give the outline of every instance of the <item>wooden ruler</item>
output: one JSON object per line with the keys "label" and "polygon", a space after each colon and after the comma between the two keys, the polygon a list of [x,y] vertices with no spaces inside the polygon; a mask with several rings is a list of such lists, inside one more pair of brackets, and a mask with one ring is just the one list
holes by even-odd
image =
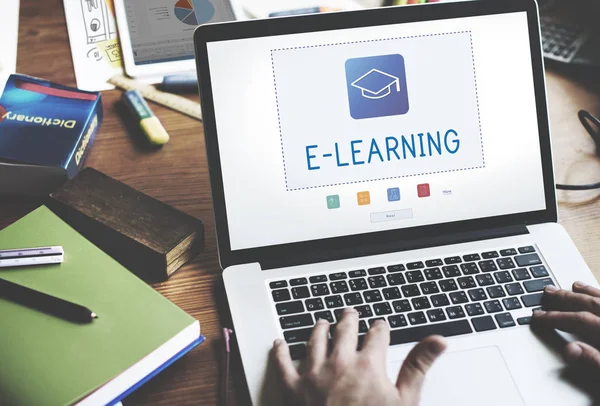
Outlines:
{"label": "wooden ruler", "polygon": [[108,80],[108,83],[125,90],[137,90],[147,99],[164,106],[197,119],[201,121],[202,119],[200,104],[181,96],[157,90],[154,86],[142,83],[126,77],[122,75],[115,75]]}

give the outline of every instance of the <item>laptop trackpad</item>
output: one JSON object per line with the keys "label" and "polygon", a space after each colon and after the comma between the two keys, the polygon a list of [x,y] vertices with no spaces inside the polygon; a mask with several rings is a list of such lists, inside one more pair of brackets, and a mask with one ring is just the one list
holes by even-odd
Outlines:
{"label": "laptop trackpad", "polygon": [[[498,347],[493,346],[470,350],[460,351],[445,354],[437,361],[427,375],[423,392],[421,406],[438,406],[442,404],[468,406],[487,406],[524,405],[524,402],[516,386],[504,359]],[[390,371],[399,371],[400,363],[389,363]]]}

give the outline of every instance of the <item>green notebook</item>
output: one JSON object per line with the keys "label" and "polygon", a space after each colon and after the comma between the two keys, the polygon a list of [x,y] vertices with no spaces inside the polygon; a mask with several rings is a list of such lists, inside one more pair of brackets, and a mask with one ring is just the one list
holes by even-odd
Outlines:
{"label": "green notebook", "polygon": [[85,306],[97,314],[99,318],[88,324],[75,324],[19,305],[0,298],[0,405],[65,405],[77,403],[104,404],[111,401],[176,355],[181,353],[200,337],[199,323],[162,296],[80,235],[43,206],[0,232],[0,249],[52,246],[62,246],[66,254],[63,264],[14,268],[0,268],[0,277]]}

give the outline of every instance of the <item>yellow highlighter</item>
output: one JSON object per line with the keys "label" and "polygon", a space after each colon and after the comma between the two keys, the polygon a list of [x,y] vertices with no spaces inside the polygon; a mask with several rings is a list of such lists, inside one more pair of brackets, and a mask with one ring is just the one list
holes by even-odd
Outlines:
{"label": "yellow highlighter", "polygon": [[169,136],[168,134],[156,116],[155,116],[142,96],[137,90],[130,90],[123,94],[122,99],[124,103],[139,122],[140,127],[151,144],[156,145],[161,145],[166,144],[169,140]]}

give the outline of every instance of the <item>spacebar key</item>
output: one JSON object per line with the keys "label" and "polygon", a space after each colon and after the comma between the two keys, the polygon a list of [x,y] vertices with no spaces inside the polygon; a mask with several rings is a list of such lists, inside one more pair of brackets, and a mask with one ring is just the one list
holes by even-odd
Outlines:
{"label": "spacebar key", "polygon": [[433,335],[441,335],[446,337],[472,333],[473,331],[468,321],[465,320],[456,321],[436,324],[417,327],[400,329],[391,331],[391,338],[390,345],[395,345],[419,341],[428,336]]}

